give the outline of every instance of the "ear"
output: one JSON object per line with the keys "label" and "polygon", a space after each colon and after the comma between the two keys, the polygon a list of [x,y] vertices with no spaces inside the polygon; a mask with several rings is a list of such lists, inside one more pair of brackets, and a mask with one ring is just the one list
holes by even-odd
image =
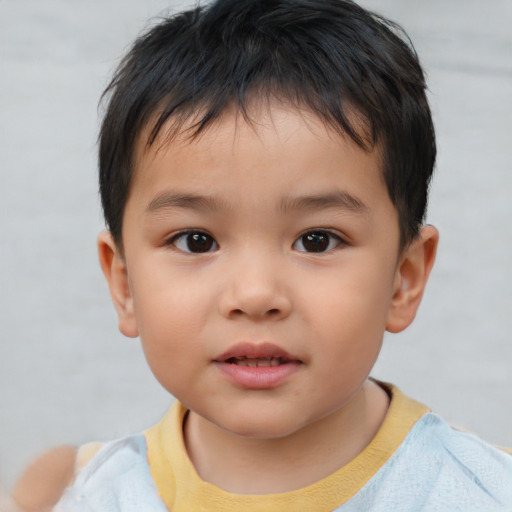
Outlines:
{"label": "ear", "polygon": [[113,302],[117,312],[119,329],[126,337],[134,337],[138,336],[138,329],[134,309],[133,299],[129,283],[127,267],[124,257],[114,240],[110,232],[104,231],[98,237],[98,251],[100,264],[108,284]]}
{"label": "ear", "polygon": [[430,272],[434,264],[439,238],[438,230],[432,226],[424,226],[421,230],[419,235],[403,252],[396,272],[395,285],[386,327],[387,331],[395,333],[400,332],[410,325],[414,319],[422,298]]}

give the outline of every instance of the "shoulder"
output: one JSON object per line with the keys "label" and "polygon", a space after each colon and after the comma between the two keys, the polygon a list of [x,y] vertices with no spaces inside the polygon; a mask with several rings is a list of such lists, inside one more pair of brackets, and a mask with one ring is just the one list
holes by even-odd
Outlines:
{"label": "shoulder", "polygon": [[395,512],[411,511],[436,512],[512,512],[512,455],[496,448],[474,435],[453,428],[445,421],[426,407],[407,397],[392,385],[379,383],[390,393],[391,401],[387,416],[378,434],[370,446],[376,454],[385,453],[384,459],[375,473],[351,499],[337,510],[351,512],[363,510],[384,512],[389,510]]}
{"label": "shoulder", "polygon": [[445,421],[435,414],[429,412],[422,416],[414,426],[398,449],[382,469],[380,480],[375,482],[376,486],[386,490],[387,495],[402,496],[419,508],[407,507],[412,510],[464,512],[480,511],[493,512],[503,512],[512,510],[512,456],[483,441],[475,435],[454,429]]}
{"label": "shoulder", "polygon": [[422,417],[411,431],[408,442],[411,448],[428,461],[439,461],[445,466],[456,468],[463,473],[471,476],[473,480],[482,483],[489,480],[489,484],[503,482],[507,482],[512,496],[512,455],[484,441],[474,434],[454,428],[439,416],[433,413],[428,413]]}
{"label": "shoulder", "polygon": [[[78,474],[72,486],[66,489],[61,500],[54,510],[56,512],[86,512],[90,511],[127,512],[145,511],[158,512],[167,510],[161,501],[150,473],[150,469],[147,460],[147,449],[144,435],[138,434],[104,444],[100,449]],[[76,462],[80,464],[80,456]]]}

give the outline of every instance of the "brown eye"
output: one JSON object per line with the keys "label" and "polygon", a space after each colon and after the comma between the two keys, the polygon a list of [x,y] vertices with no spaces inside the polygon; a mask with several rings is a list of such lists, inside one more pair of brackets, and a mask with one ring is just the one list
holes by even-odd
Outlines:
{"label": "brown eye", "polygon": [[301,236],[295,243],[293,247],[295,249],[302,252],[309,252],[316,253],[325,252],[333,249],[341,243],[341,239],[332,233],[325,231],[311,231]]}
{"label": "brown eye", "polygon": [[206,233],[195,231],[193,232],[188,232],[182,233],[173,238],[172,243],[175,247],[184,252],[191,253],[204,253],[217,250],[218,246],[213,237]]}

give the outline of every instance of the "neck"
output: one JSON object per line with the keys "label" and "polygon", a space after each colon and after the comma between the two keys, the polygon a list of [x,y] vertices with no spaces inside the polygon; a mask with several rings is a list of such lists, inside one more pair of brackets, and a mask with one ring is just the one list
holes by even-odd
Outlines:
{"label": "neck", "polygon": [[226,491],[239,494],[267,494],[288,492],[310,485],[328,476],[354,459],[372,440],[382,423],[388,408],[389,400],[385,391],[371,381],[367,381],[344,407],[284,438],[258,439],[241,437],[225,431],[191,411],[184,428],[185,441],[190,458],[200,478]]}

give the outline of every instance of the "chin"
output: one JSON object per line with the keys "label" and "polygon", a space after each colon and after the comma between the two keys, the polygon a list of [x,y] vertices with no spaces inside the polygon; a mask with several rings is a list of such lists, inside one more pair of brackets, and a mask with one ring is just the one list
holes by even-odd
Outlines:
{"label": "chin", "polygon": [[236,436],[247,439],[264,440],[280,439],[289,436],[302,429],[305,425],[299,422],[290,421],[290,418],[281,418],[275,415],[261,415],[257,413],[247,417],[233,417],[221,422],[213,421],[219,428]]}

